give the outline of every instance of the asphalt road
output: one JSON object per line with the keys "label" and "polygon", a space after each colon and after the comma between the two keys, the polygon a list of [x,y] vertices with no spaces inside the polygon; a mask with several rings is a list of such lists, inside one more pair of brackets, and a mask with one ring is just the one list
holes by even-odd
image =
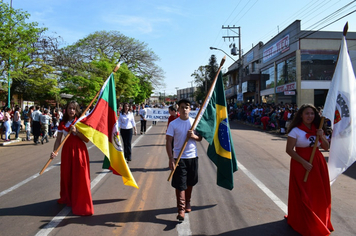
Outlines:
{"label": "asphalt road", "polygon": [[[280,135],[266,132],[237,122],[231,122],[232,133],[239,169],[234,175],[235,187],[231,192],[216,185],[216,168],[206,155],[207,141],[198,144],[199,162],[199,182],[193,190],[192,199],[192,212],[187,214],[185,222],[179,224],[176,219],[175,193],[167,179],[169,175],[167,155],[165,149],[165,137],[166,123],[159,123],[153,127],[149,121],[146,135],[133,136],[133,160],[129,165],[140,189],[124,186],[121,178],[101,169],[103,155],[92,143],[87,144],[89,149],[93,199],[95,212],[93,216],[81,217],[72,215],[70,208],[56,204],[59,194],[59,166],[60,158],[54,160],[44,174],[40,176],[38,174],[48,159],[53,148],[54,138],[47,144],[34,146],[32,142],[21,142],[0,147],[0,236],[19,235],[187,235],[289,235],[298,235],[287,224],[283,217],[287,212],[289,169],[290,158],[285,152],[286,138]],[[352,236],[356,234],[356,200],[354,196],[356,188],[356,164],[335,181],[332,187],[332,221],[335,231],[332,235]],[[326,157],[329,153],[323,152]]]}

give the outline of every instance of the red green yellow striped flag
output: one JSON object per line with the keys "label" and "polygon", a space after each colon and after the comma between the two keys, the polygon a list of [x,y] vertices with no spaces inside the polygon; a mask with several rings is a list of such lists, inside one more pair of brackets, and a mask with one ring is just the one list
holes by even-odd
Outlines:
{"label": "red green yellow striped flag", "polygon": [[98,100],[93,110],[88,114],[79,119],[75,124],[76,128],[92,142],[97,147],[105,154],[104,164],[103,167],[112,170],[114,174],[121,175],[124,183],[126,185],[138,188],[137,184],[125,160],[120,139],[117,115],[117,109],[115,85],[114,75],[112,73],[102,87]]}

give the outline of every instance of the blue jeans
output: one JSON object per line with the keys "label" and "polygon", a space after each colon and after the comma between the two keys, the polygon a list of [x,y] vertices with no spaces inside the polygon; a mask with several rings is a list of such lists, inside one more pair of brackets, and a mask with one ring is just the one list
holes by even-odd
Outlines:
{"label": "blue jeans", "polygon": [[4,122],[5,132],[5,140],[8,140],[10,136],[11,131],[11,127],[9,119],[8,121],[6,121]]}

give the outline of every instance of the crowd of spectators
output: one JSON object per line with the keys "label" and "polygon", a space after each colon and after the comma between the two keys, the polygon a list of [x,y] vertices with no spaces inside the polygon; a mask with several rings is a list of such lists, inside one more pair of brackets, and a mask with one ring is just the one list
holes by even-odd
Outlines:
{"label": "crowd of spectators", "polygon": [[[20,140],[19,133],[22,129],[26,134],[26,140],[31,141],[30,134],[34,134],[34,128],[37,128],[36,124],[39,123],[39,134],[42,138],[42,145],[44,141],[48,142],[48,137],[55,137],[57,128],[60,121],[63,115],[61,108],[54,108],[41,106],[26,106],[23,111],[17,104],[13,108],[6,107],[0,108],[0,133],[1,139],[6,141],[10,141],[10,135],[13,134],[16,136],[12,139]],[[34,140],[37,145],[40,140]]]}
{"label": "crowd of spectators", "polygon": [[229,119],[234,121],[234,119],[246,122],[252,124],[260,126],[265,130],[276,130],[283,134],[287,131],[286,130],[294,115],[298,110],[298,106],[295,104],[290,104],[281,102],[277,104],[260,104],[246,103],[238,106],[237,104],[230,103],[228,106]]}

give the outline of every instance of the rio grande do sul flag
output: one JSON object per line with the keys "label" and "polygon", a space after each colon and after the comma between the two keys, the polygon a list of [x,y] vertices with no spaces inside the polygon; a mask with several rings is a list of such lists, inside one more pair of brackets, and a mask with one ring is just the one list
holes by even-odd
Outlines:
{"label": "rio grande do sul flag", "polygon": [[234,186],[233,179],[233,173],[238,170],[236,158],[228,120],[226,102],[223,81],[221,72],[220,72],[212,90],[211,94],[208,94],[208,98],[202,109],[200,117],[197,117],[198,120],[196,129],[199,134],[206,139],[209,144],[207,152],[208,157],[213,161],[217,168],[217,185],[227,189],[232,190]]}
{"label": "rio grande do sul flag", "polygon": [[103,168],[107,168],[113,171],[114,174],[121,175],[124,183],[126,185],[138,188],[137,184],[131,173],[124,157],[120,139],[117,115],[117,109],[115,85],[114,75],[112,73],[102,87],[98,100],[93,110],[89,114],[82,117],[75,123],[76,128],[84,135],[105,154],[104,164]]}
{"label": "rio grande do sul flag", "polygon": [[330,182],[333,183],[339,175],[343,173],[346,169],[354,163],[356,159],[356,79],[348,52],[345,36],[343,36],[342,39],[338,60],[324,107],[322,115],[330,120],[333,129],[328,163]]}

